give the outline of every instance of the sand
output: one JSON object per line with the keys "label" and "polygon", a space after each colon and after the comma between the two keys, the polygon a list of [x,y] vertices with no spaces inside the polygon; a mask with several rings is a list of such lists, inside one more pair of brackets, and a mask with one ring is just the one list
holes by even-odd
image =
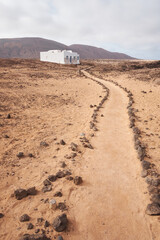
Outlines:
{"label": "sand", "polygon": [[[98,105],[105,94],[104,89],[90,78],[91,76],[86,77],[79,74],[79,69],[88,67],[88,63],[84,62],[80,67],[68,66],[61,66],[49,63],[42,63],[36,60],[1,60],[0,79],[1,106],[0,110],[1,142],[0,152],[1,156],[1,162],[0,211],[5,215],[0,220],[0,239],[18,239],[25,233],[34,233],[37,228],[46,230],[46,235],[52,239],[57,236],[52,226],[44,228],[44,221],[41,225],[37,224],[37,218],[42,218],[52,223],[54,218],[61,213],[61,209],[51,210],[47,200],[55,199],[59,202],[64,202],[69,210],[65,211],[69,220],[68,228],[62,235],[66,240],[73,239],[107,239],[111,240],[122,239],[158,239],[158,217],[150,217],[145,214],[145,209],[150,200],[145,181],[140,176],[141,166],[134,148],[133,134],[129,126],[129,120],[127,112],[128,97],[123,90],[109,82],[101,80],[101,76],[105,79],[109,78],[118,82],[131,89],[134,95],[136,109],[146,109],[137,113],[141,119],[148,114],[145,120],[149,118],[152,108],[152,124],[148,125],[151,132],[157,130],[159,117],[156,106],[159,101],[157,78],[154,82],[144,82],[135,79],[135,75],[130,70],[130,75],[114,70],[108,75],[101,69],[106,63],[96,63],[90,72],[98,76],[98,80],[107,86],[110,91],[109,98],[100,110],[97,124],[99,131],[94,133],[95,137],[90,137],[93,132],[89,127],[94,108],[89,105]],[[77,175],[83,177],[83,184],[78,186],[62,177],[52,184],[52,191],[44,193],[42,192],[43,182],[50,174],[55,174],[62,169],[61,164],[62,160],[66,163],[65,169],[71,171],[73,178]],[[18,188],[28,188],[35,186],[39,193],[35,196],[29,196],[21,200],[16,200],[12,193]],[[156,165],[158,171],[158,137],[156,133],[148,142],[151,157]],[[34,226],[33,230],[27,230],[27,223],[21,223],[18,218],[25,213],[29,215]],[[78,145],[78,156],[73,159],[66,159],[65,155],[71,153],[70,145],[72,141]],[[95,149],[85,149],[79,139],[83,132]],[[53,197],[56,191],[62,191],[63,195],[61,198]],[[138,122],[140,129],[146,127],[144,121]],[[16,156],[20,152],[24,152],[24,157],[20,159]],[[47,147],[39,146],[42,141],[48,143]],[[67,144],[63,146],[59,143],[62,138]],[[29,153],[33,154],[34,158],[28,157]],[[143,141],[148,139],[144,133]],[[142,94],[142,90],[147,91],[147,94]],[[150,96],[149,90],[153,90]],[[7,119],[9,113],[11,118]]]}

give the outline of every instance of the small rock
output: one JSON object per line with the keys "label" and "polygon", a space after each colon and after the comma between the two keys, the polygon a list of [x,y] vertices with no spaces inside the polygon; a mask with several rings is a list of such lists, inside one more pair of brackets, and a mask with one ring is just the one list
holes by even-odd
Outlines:
{"label": "small rock", "polygon": [[54,194],[54,197],[62,197],[62,192],[58,191]]}
{"label": "small rock", "polygon": [[66,203],[60,202],[59,202],[57,206],[57,208],[61,210],[62,211],[68,210],[67,209],[67,208],[65,204]]}
{"label": "small rock", "polygon": [[16,191],[15,189],[14,195],[18,201],[19,200],[20,200],[26,197],[27,197],[28,194],[26,190],[24,189],[17,189]]}
{"label": "small rock", "polygon": [[27,226],[27,230],[30,230],[34,228],[32,227],[34,227],[32,223],[28,223]]}
{"label": "small rock", "polygon": [[66,180],[72,181],[73,179],[73,177],[72,176],[68,176],[67,175]]}
{"label": "small rock", "polygon": [[45,229],[46,228],[50,226],[50,223],[46,220],[44,224]]}
{"label": "small rock", "polygon": [[66,144],[64,140],[62,139],[60,142],[61,145],[65,145]]}
{"label": "small rock", "polygon": [[4,138],[9,138],[9,136],[7,135],[5,135]]}
{"label": "small rock", "polygon": [[157,203],[151,203],[150,205],[149,203],[146,210],[146,214],[151,215],[160,215],[160,205]]}
{"label": "small rock", "polygon": [[20,238],[20,240],[52,240],[49,238],[44,234],[31,234],[33,235],[28,234],[24,234],[23,237]]}
{"label": "small rock", "polygon": [[49,181],[54,182],[58,179],[57,178],[55,175],[49,175],[48,177]]}
{"label": "small rock", "polygon": [[142,170],[141,175],[141,177],[145,178],[145,176],[146,178],[148,174],[147,170]]}
{"label": "small rock", "polygon": [[48,179],[45,179],[43,182],[44,186],[48,186],[52,184],[51,183]]}
{"label": "small rock", "polygon": [[40,146],[44,147],[48,147],[50,145],[44,141],[41,141],[40,144]]}
{"label": "small rock", "polygon": [[66,214],[63,214],[58,216],[54,219],[53,223],[53,227],[55,231],[60,232],[64,231],[67,227],[68,221]]}
{"label": "small rock", "polygon": [[30,154],[29,152],[28,157],[33,158],[34,158],[34,156],[31,152]]}
{"label": "small rock", "polygon": [[72,142],[71,145],[71,150],[74,151],[78,151],[78,145]]}
{"label": "small rock", "polygon": [[7,117],[7,119],[11,119],[11,114],[8,114]]}
{"label": "small rock", "polygon": [[19,152],[17,155],[18,158],[23,158],[24,157],[24,153],[23,152]]}
{"label": "small rock", "polygon": [[145,160],[144,161],[143,159],[142,164],[143,169],[148,170],[150,168],[151,164],[151,163]]}
{"label": "small rock", "polygon": [[151,198],[151,200],[155,203],[156,203],[160,204],[160,194],[154,194]]}
{"label": "small rock", "polygon": [[65,168],[67,166],[65,162],[63,161],[60,166],[61,168]]}
{"label": "small rock", "polygon": [[3,218],[4,216],[4,214],[0,213],[0,218]]}
{"label": "small rock", "polygon": [[22,215],[20,218],[20,222],[25,222],[30,220],[30,217],[26,214]]}
{"label": "small rock", "polygon": [[41,223],[45,220],[43,218],[37,218],[37,223]]}
{"label": "small rock", "polygon": [[57,179],[58,178],[62,178],[66,176],[65,172],[63,171],[58,171],[56,174]]}
{"label": "small rock", "polygon": [[37,191],[35,187],[30,187],[32,188],[27,189],[27,194],[30,195],[36,195],[37,193]]}
{"label": "small rock", "polygon": [[76,157],[77,155],[77,153],[73,152],[72,153],[68,155],[68,154],[64,156],[66,159],[70,159]]}
{"label": "small rock", "polygon": [[43,193],[48,192],[52,190],[52,186],[50,185],[46,186],[45,185],[42,189],[42,192],[45,192]]}
{"label": "small rock", "polygon": [[78,176],[77,175],[74,179],[74,181],[75,185],[79,185],[83,182],[82,177]]}
{"label": "small rock", "polygon": [[40,231],[40,229],[36,229],[35,232],[35,233],[39,233]]}
{"label": "small rock", "polygon": [[93,149],[93,146],[89,143],[83,143],[83,145],[86,149],[87,148]]}

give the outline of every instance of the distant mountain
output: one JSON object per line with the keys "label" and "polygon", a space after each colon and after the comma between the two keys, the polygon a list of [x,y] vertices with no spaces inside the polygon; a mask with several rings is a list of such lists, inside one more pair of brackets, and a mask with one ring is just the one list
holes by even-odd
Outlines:
{"label": "distant mountain", "polygon": [[133,58],[125,54],[121,53],[114,52],[110,52],[104,49],[91,46],[86,45],[74,44],[75,45],[70,45],[69,48],[79,53],[82,59],[133,59]]}
{"label": "distant mountain", "polygon": [[39,59],[41,50],[42,51],[55,50],[57,49],[62,50],[69,49],[73,51],[79,52],[81,60],[82,59],[133,59],[133,58],[127,55],[120,53],[110,52],[104,49],[91,46],[76,44],[68,46],[52,40],[49,40],[41,38],[12,38],[10,39],[0,39],[0,58],[23,58],[27,59],[30,58],[34,58]]}

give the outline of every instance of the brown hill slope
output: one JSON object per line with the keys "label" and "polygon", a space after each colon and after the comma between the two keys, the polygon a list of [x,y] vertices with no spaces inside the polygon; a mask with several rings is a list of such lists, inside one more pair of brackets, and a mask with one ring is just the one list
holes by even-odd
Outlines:
{"label": "brown hill slope", "polygon": [[0,58],[23,58],[27,59],[30,58],[34,58],[39,59],[40,52],[42,51],[46,51],[54,49],[58,49],[60,50],[69,49],[75,51],[79,53],[81,58],[84,59],[133,59],[129,56],[121,53],[110,52],[104,49],[91,46],[74,44],[76,45],[67,46],[58,42],[41,38],[13,38],[9,39],[0,39]]}
{"label": "brown hill slope", "polygon": [[26,58],[24,59],[32,58],[36,58],[38,59],[40,55],[40,51],[45,51],[53,49],[58,49],[63,50],[67,48],[67,46],[62,44],[55,41],[39,38],[14,38],[12,39],[0,39],[0,58]]}
{"label": "brown hill slope", "polygon": [[86,59],[133,59],[133,58],[127,55],[122,53],[112,52],[108,51],[104,49],[91,46],[85,45],[76,44],[69,46],[72,50],[78,52],[80,54],[81,58]]}

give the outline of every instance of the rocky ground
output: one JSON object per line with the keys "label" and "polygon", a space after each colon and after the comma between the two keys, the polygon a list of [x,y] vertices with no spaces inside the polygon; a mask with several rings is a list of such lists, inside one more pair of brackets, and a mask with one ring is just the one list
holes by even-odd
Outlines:
{"label": "rocky ground", "polygon": [[[128,153],[128,160],[141,160],[142,166],[131,164],[128,169],[126,164],[122,168],[122,174],[125,175],[125,168],[132,193],[129,189],[125,192],[130,192],[130,198],[126,196],[132,209],[126,211],[128,215],[133,214],[131,222],[129,216],[127,221],[135,228],[128,228],[131,235],[130,239],[157,239],[159,233],[158,224],[159,218],[156,216],[146,217],[148,229],[145,225],[145,221],[138,230],[139,223],[143,222],[145,210],[148,215],[160,215],[159,198],[159,182],[160,116],[159,112],[160,104],[159,90],[160,86],[160,69],[159,62],[127,61],[85,61],[79,66],[65,66],[49,63],[43,63],[36,60],[18,60],[0,60],[0,121],[1,141],[0,152],[1,156],[0,163],[0,239],[57,239],[62,240],[83,239],[90,240],[103,238],[114,240],[117,236],[109,233],[108,227],[114,232],[113,225],[107,225],[113,214],[103,215],[99,210],[103,205],[103,197],[111,206],[106,212],[112,210],[112,201],[117,203],[118,207],[121,207],[123,196],[114,198],[117,193],[112,190],[105,190],[102,186],[110,182],[110,186],[119,183],[109,180],[115,176],[109,174],[114,171],[117,176],[116,165],[112,165],[110,159],[116,163],[117,158],[112,148],[114,144],[113,135],[117,140],[120,136],[121,145],[117,144],[124,158]],[[117,124],[117,129],[125,127],[124,136],[108,133],[104,127],[107,121],[109,125],[113,122],[113,116],[109,118],[112,110],[119,102],[119,108],[111,129]],[[108,163],[103,166],[103,161],[105,157],[101,144],[101,138],[105,144],[106,137],[111,143]],[[127,151],[122,139],[127,139],[131,146],[133,140],[133,149]],[[128,239],[128,235],[116,228],[120,239]],[[116,122],[116,118],[123,111],[122,126]],[[103,222],[103,229],[99,221],[104,215],[108,222]],[[87,68],[91,76],[87,76],[82,70]],[[136,232],[140,231],[145,234],[137,238]],[[98,199],[99,205],[95,205],[94,197]],[[125,216],[117,218],[120,224]],[[109,81],[111,85],[107,85],[102,79]],[[136,208],[132,205],[138,198]],[[132,198],[133,187],[137,188]],[[146,205],[150,203],[149,195],[152,199],[152,205]],[[118,209],[114,208],[114,218]],[[116,95],[120,99],[115,103]],[[120,187],[124,187],[123,179],[119,178],[123,183]],[[125,220],[121,226],[125,229]],[[96,234],[91,233],[93,227]],[[131,168],[135,169],[131,178],[132,173]],[[109,100],[108,110],[105,111]],[[87,210],[89,206],[93,211]],[[94,162],[96,157],[99,162]],[[100,172],[93,170],[97,168]],[[89,220],[93,217],[93,221]]]}

